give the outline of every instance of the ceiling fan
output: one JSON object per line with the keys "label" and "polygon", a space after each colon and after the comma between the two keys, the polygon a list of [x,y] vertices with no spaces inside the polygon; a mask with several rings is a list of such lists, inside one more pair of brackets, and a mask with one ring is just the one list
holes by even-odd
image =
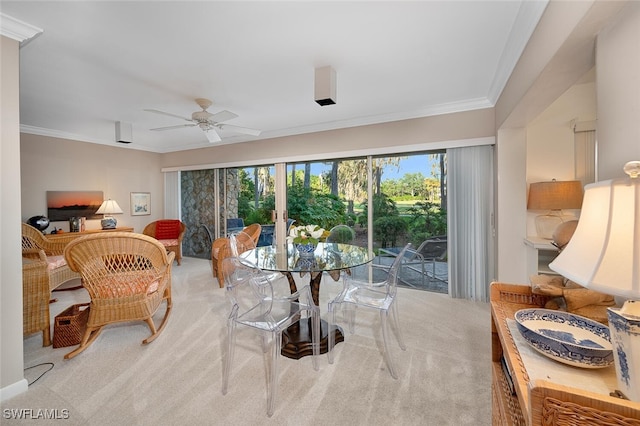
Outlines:
{"label": "ceiling fan", "polygon": [[215,129],[228,129],[236,132],[255,136],[259,136],[262,131],[223,123],[239,116],[226,110],[213,114],[206,110],[212,105],[212,101],[202,98],[198,98],[194,100],[202,109],[202,111],[197,111],[192,113],[191,118],[186,117],[153,109],[144,109],[146,111],[178,118],[190,122],[189,124],[185,124],[149,129],[156,131],[161,131],[175,129],[185,127],[193,127],[198,126],[205,134],[209,142],[218,142],[222,139]]}

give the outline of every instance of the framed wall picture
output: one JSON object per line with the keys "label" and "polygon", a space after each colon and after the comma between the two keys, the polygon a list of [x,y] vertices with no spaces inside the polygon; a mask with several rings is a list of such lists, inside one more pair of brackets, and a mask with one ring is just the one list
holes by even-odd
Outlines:
{"label": "framed wall picture", "polygon": [[48,218],[51,222],[58,221],[65,221],[72,217],[85,217],[88,219],[100,219],[103,215],[95,215],[103,200],[103,191],[46,191],[47,211]]}
{"label": "framed wall picture", "polygon": [[131,192],[130,196],[131,216],[150,215],[150,193],[146,192]]}

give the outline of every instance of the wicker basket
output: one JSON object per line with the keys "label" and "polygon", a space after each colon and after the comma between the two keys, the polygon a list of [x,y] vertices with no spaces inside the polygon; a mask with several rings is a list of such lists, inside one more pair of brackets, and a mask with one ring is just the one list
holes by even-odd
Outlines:
{"label": "wicker basket", "polygon": [[53,348],[65,347],[80,344],[83,335],[86,329],[89,312],[89,307],[90,303],[76,304],[66,309],[55,317],[53,343]]}

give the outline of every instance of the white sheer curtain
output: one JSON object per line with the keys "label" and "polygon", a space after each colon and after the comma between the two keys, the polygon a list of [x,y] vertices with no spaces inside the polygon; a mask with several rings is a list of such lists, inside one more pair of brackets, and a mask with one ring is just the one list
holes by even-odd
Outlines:
{"label": "white sheer curtain", "polygon": [[447,149],[447,193],[449,264],[449,293],[451,297],[483,301],[489,301],[489,287],[494,275],[494,250],[492,222],[493,208],[493,147],[489,145]]}
{"label": "white sheer curtain", "polygon": [[581,180],[583,186],[596,181],[596,132],[594,129],[589,131],[575,131],[574,137],[575,149],[575,171],[576,179]]}
{"label": "white sheer curtain", "polygon": [[163,217],[167,219],[181,219],[180,198],[180,172],[165,172],[164,177],[164,213]]}

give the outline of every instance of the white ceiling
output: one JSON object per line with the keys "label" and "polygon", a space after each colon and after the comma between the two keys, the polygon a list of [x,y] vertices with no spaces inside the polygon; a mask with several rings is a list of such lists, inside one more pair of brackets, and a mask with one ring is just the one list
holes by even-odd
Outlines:
{"label": "white ceiling", "polygon": [[[215,101],[209,112],[228,110],[240,116],[227,123],[262,130],[260,137],[243,135],[223,130],[220,144],[235,143],[493,106],[545,7],[547,1],[343,1],[233,2],[229,1],[43,2],[1,1],[0,13],[43,29],[41,34],[21,44],[20,92],[21,126],[22,132],[121,146],[115,142],[115,121],[132,123],[133,141],[129,148],[158,152],[168,152],[211,146],[200,129],[194,127],[158,132],[150,128],[184,124],[179,119],[143,111],[151,108],[186,117],[199,109],[193,99],[203,97]],[[314,102],[314,68],[331,65],[337,72],[337,104],[322,107]]]}

